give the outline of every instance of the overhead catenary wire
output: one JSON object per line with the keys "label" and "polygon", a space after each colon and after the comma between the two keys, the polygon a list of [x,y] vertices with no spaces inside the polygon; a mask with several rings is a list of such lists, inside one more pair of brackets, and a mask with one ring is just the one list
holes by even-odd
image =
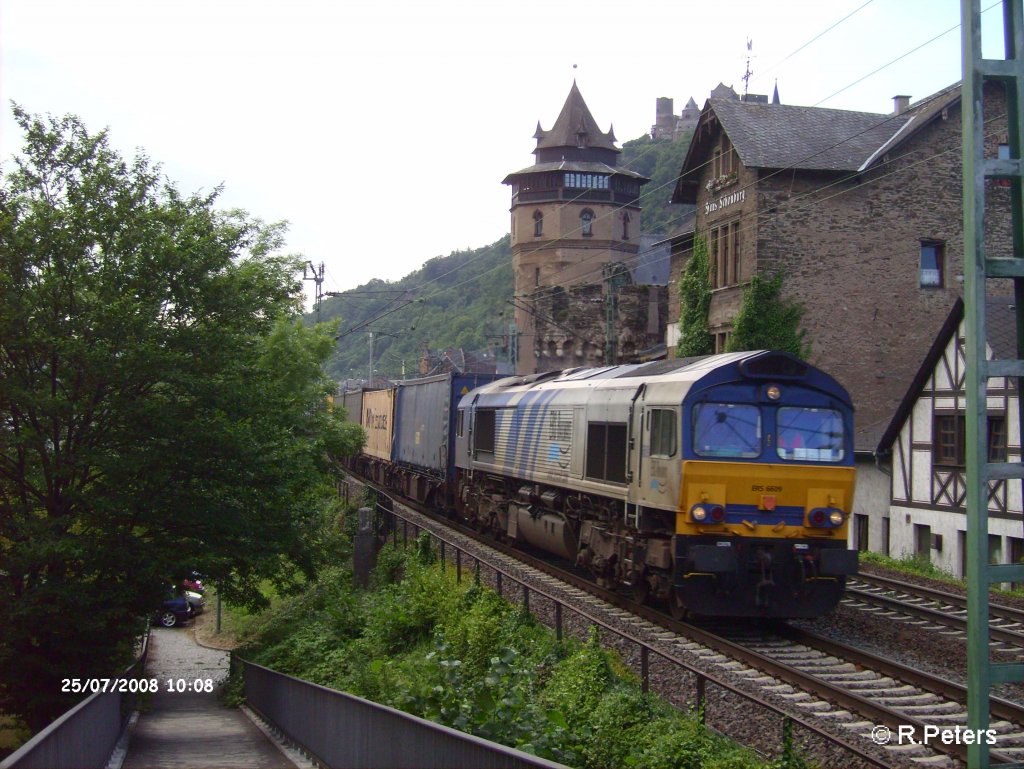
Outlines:
{"label": "overhead catenary wire", "polygon": [[[929,45],[958,28],[959,24],[901,54],[886,64],[859,78],[843,88],[834,92],[824,99],[818,101],[812,106],[816,106],[828,100],[890,66]],[[474,276],[464,281],[448,286],[425,295],[421,295],[421,299],[426,301],[441,292],[461,288],[479,280],[499,268],[495,268]],[[825,149],[809,155],[805,158],[784,168],[777,169],[772,175],[789,172],[796,169],[799,164],[811,159],[821,153],[833,148],[862,134],[863,130]],[[451,270],[436,276],[409,290],[419,293],[451,274],[465,268],[468,264],[464,262]],[[786,57],[782,61],[786,60],[828,32],[834,29],[847,20],[855,13],[870,3],[865,3],[853,12],[832,25],[827,29]],[[390,308],[379,314],[372,319],[361,324],[356,328],[350,329],[347,333],[351,333],[360,328],[408,307],[409,302],[398,307]],[[678,177],[656,188],[644,189],[640,197],[642,203],[643,198],[675,185],[678,181]],[[580,231],[580,227],[563,234],[558,238],[547,241],[542,248],[546,249],[562,240],[568,240]],[[595,255],[572,265],[573,269],[577,270],[579,265],[587,261],[591,258],[597,258],[605,254],[602,250],[595,249]],[[562,202],[560,208],[577,203],[586,191],[584,190],[578,196]],[[603,265],[603,262],[592,271],[577,276],[573,283],[578,282],[578,278],[597,274]],[[872,130],[888,121],[893,120],[897,116],[888,116],[877,124],[864,130]],[[840,183],[845,180],[839,179],[822,186],[818,189],[823,190]],[[546,288],[566,287],[570,284],[563,284],[553,280]],[[810,190],[801,195],[800,200],[815,194],[819,190]],[[927,101],[915,104],[915,109],[920,109]],[[620,206],[605,216],[613,215],[616,211],[620,210],[625,206]],[[526,252],[526,254],[534,253],[542,249],[537,248]],[[984,10],[986,12],[999,4],[995,3]],[[756,217],[763,217],[767,215],[762,212],[758,212]],[[695,170],[705,167],[712,161],[708,161]],[[471,259],[469,263],[483,257],[482,255]],[[749,218],[752,214],[748,213],[743,216]],[[648,149],[639,157],[644,157]],[[749,184],[748,186],[741,189],[749,189]],[[604,217],[597,217],[596,221]],[[779,215],[778,210],[774,215]],[[942,92],[935,96],[941,96]],[[936,156],[943,154],[938,152]]]}

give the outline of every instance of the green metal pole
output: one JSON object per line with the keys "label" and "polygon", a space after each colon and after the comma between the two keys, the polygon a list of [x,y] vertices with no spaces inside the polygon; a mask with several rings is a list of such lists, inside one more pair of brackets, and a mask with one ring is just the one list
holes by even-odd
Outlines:
{"label": "green metal pole", "polygon": [[[964,267],[965,271],[964,295],[966,334],[966,434],[967,596],[968,728],[978,734],[989,727],[988,705],[990,684],[988,640],[987,487],[984,463],[986,401],[983,396],[987,382],[982,373],[985,361],[984,167],[980,156],[983,145],[983,79],[981,68],[980,0],[961,0],[962,60],[963,72],[961,102],[962,120]],[[988,746],[979,742],[968,746],[968,769],[988,768]]]}

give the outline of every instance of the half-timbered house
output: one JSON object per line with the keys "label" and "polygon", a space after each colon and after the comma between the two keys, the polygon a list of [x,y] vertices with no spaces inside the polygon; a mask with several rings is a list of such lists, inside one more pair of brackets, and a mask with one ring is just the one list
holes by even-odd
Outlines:
{"label": "half-timbered house", "polygon": [[[876,456],[891,469],[891,503],[888,517],[869,532],[867,516],[855,516],[854,539],[860,547],[898,556],[918,554],[953,575],[965,575],[966,531],[965,499],[966,495],[965,461],[966,409],[963,301],[957,300],[879,443]],[[992,563],[1019,562],[1024,556],[1024,521],[1020,481],[997,480],[989,482],[989,555]],[[990,461],[1020,461],[1021,449],[1018,391],[1009,378],[991,378],[987,390],[988,456]],[[1016,317],[1012,298],[989,298],[986,309],[989,333],[987,356],[992,359],[1016,359]]]}

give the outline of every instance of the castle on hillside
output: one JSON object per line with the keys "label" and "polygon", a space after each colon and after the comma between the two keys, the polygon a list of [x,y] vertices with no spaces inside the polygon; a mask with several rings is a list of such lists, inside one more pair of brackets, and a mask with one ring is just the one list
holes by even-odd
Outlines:
{"label": "castle on hillside", "polygon": [[[674,141],[683,135],[690,134],[696,129],[702,111],[691,96],[682,112],[678,116],[674,114],[674,99],[667,97],[659,97],[656,101],[656,123],[652,125],[650,134],[652,139],[670,139]],[[766,95],[745,94],[741,97],[732,87],[720,83],[717,87],[711,91],[710,98],[739,100],[748,103],[768,104],[768,99]],[[780,104],[777,84],[771,103],[776,105]]]}

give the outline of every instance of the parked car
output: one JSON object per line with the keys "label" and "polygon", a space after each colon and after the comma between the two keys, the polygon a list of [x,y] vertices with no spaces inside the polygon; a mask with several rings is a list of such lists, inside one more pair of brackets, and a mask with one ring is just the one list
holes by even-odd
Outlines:
{"label": "parked car", "polygon": [[190,590],[185,590],[184,595],[194,613],[198,615],[198,614],[202,613],[205,607],[205,599],[201,593]]}
{"label": "parked car", "polygon": [[169,592],[155,616],[154,622],[164,627],[170,628],[192,619],[195,615],[195,611],[185,594],[177,595]]}

